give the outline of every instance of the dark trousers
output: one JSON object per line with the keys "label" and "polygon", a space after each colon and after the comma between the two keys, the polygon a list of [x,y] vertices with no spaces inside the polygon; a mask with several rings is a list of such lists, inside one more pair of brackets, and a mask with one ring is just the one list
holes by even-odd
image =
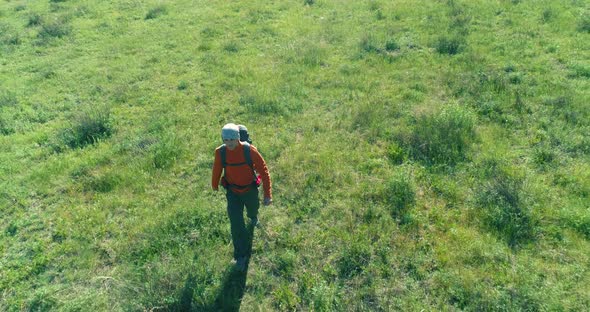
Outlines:
{"label": "dark trousers", "polygon": [[227,203],[227,209],[231,227],[231,232],[234,249],[234,258],[244,257],[248,255],[249,248],[248,248],[250,232],[246,228],[243,214],[244,206],[246,207],[247,215],[250,218],[257,218],[260,204],[258,196],[258,190],[255,186],[248,191],[242,194],[236,193],[228,189],[226,193]]}

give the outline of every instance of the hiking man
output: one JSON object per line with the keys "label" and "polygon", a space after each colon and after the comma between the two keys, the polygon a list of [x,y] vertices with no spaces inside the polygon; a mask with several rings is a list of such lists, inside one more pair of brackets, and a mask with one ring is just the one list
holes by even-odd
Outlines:
{"label": "hiking man", "polygon": [[[227,210],[230,222],[232,240],[234,248],[234,259],[239,270],[245,270],[248,257],[248,234],[245,224],[243,212],[245,206],[251,226],[259,226],[258,211],[260,204],[258,194],[258,186],[261,177],[263,186],[265,206],[272,204],[271,181],[267,166],[263,158],[255,147],[247,142],[240,142],[240,128],[231,122],[222,128],[222,137],[224,144],[216,149],[212,175],[212,188],[217,192],[220,182],[226,190]],[[260,174],[260,178],[257,177],[256,172]],[[222,171],[225,176],[221,177]]]}

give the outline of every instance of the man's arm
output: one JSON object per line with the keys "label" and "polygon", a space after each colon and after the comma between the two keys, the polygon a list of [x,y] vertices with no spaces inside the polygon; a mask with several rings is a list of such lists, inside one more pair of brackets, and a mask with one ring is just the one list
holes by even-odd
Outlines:
{"label": "man's arm", "polygon": [[254,168],[260,175],[263,183],[264,199],[265,197],[264,204],[267,205],[272,203],[272,184],[268,168],[265,161],[261,155],[255,147],[251,146],[251,154]]}
{"label": "man's arm", "polygon": [[219,184],[221,178],[222,170],[223,170],[221,160],[219,149],[216,149],[215,152],[214,164],[213,164],[211,184],[212,185],[212,189],[216,191],[218,190]]}

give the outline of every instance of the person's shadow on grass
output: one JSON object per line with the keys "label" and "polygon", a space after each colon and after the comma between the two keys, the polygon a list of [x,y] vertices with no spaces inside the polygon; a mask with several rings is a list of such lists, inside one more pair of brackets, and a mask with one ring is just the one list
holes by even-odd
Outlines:
{"label": "person's shadow on grass", "polygon": [[244,270],[240,271],[233,266],[229,267],[224,274],[223,284],[220,288],[214,301],[202,304],[194,304],[193,299],[194,291],[197,281],[193,275],[189,274],[181,295],[180,301],[176,307],[171,310],[176,311],[239,311],[245,290],[247,274],[252,251],[252,244],[254,227],[250,225],[248,228],[248,259]]}

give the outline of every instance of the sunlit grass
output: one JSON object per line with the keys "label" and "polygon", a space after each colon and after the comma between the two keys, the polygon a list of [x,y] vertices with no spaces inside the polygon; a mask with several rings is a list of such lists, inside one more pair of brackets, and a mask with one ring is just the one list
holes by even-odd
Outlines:
{"label": "sunlit grass", "polygon": [[[486,1],[337,1],[326,0],[279,2],[178,1],[174,3],[125,1],[90,2],[56,1],[3,1],[0,11],[0,311],[70,311],[217,310],[225,308],[249,311],[286,310],[311,311],[374,310],[583,310],[588,306],[587,265],[590,253],[589,169],[588,108],[588,15],[582,2]],[[219,130],[227,122],[243,123],[271,168],[275,205],[261,208],[262,228],[254,229],[253,252],[246,275],[231,271],[231,246],[224,193],[209,190],[214,149],[221,144]]]}

